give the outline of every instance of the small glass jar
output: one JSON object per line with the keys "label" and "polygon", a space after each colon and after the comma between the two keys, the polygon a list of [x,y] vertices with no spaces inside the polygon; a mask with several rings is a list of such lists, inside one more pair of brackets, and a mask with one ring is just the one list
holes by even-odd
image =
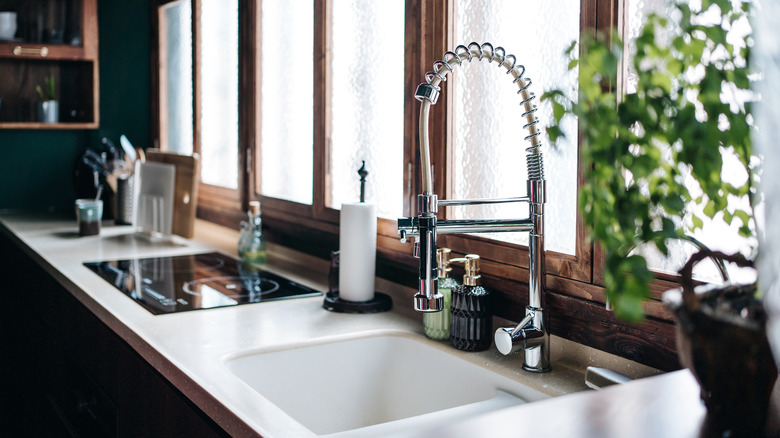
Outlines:
{"label": "small glass jar", "polygon": [[250,209],[248,213],[248,221],[242,221],[240,231],[238,246],[238,254],[242,261],[249,263],[265,263],[267,260],[267,255],[266,244],[262,235],[262,225],[260,209],[260,204],[257,200],[250,202]]}

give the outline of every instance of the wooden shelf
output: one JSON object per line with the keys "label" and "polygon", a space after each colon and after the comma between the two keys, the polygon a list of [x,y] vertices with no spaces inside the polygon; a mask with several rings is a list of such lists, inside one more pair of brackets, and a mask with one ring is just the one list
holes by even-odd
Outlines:
{"label": "wooden shelf", "polygon": [[51,130],[74,129],[95,129],[99,128],[99,123],[95,122],[83,123],[77,122],[67,123],[69,122],[57,123],[24,122],[0,122],[0,129],[42,129]]}
{"label": "wooden shelf", "polygon": [[[95,129],[99,127],[99,90],[97,0],[76,0],[66,3],[52,2],[45,0],[0,0],[0,10],[17,12],[17,32],[13,41],[0,41],[0,77],[5,78],[0,83],[0,129]],[[44,78],[55,77],[56,98],[60,103],[59,123],[39,123],[36,107],[40,99],[35,86],[43,86]]]}
{"label": "wooden shelf", "polygon": [[0,58],[32,59],[49,60],[82,60],[87,59],[85,47],[80,46],[74,46],[58,44],[37,44],[22,42],[0,42]]}

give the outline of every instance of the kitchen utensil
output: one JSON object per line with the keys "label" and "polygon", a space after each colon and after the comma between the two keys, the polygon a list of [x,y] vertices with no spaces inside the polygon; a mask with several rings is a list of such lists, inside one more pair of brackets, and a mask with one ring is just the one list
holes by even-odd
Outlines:
{"label": "kitchen utensil", "polygon": [[133,190],[135,177],[132,174],[127,176],[118,178],[117,183],[117,214],[115,220],[115,224],[125,225],[129,225],[133,223]]}
{"label": "kitchen utensil", "polygon": [[125,155],[127,161],[132,164],[136,161],[137,155],[135,149],[127,137],[124,134],[120,136],[120,144]]}
{"label": "kitchen utensil", "polygon": [[161,151],[157,149],[149,149],[146,154],[147,162],[164,163],[175,165],[175,179],[173,209],[173,226],[172,233],[190,239],[194,233],[194,221],[197,204],[199,173],[200,175],[200,159],[198,153],[190,156]]}
{"label": "kitchen utensil", "polygon": [[139,163],[136,174],[138,181],[137,199],[134,203],[135,207],[135,219],[133,223],[145,234],[153,234],[158,233],[164,236],[168,236],[172,233],[174,205],[174,186],[176,167],[171,164],[152,162]]}
{"label": "kitchen utensil", "polygon": [[119,150],[113,142],[109,139],[105,137],[104,136],[101,140],[101,141],[108,149],[112,156],[114,158],[118,157],[119,151]]}
{"label": "kitchen utensil", "polygon": [[146,156],[143,149],[139,148],[135,148],[138,158],[138,161],[143,162],[147,161],[146,160]]}

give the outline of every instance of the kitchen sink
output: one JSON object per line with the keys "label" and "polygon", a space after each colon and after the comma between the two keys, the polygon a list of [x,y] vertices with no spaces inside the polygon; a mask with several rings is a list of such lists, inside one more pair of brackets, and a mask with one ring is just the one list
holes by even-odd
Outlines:
{"label": "kitchen sink", "polygon": [[233,355],[223,362],[236,376],[295,420],[317,435],[362,436],[385,435],[412,427],[430,427],[457,419],[546,398],[544,394],[506,377],[450,353],[450,347],[415,336],[392,334],[314,344],[273,351],[258,351]]}

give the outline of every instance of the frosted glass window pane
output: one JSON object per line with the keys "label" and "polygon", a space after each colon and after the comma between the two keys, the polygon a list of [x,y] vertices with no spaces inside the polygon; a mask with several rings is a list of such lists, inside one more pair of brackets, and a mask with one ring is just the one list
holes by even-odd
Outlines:
{"label": "frosted glass window pane", "polygon": [[[685,207],[704,220],[703,228],[688,234],[713,249],[727,253],[737,253],[750,254],[757,245],[757,238],[746,238],[739,235],[739,220],[735,220],[731,225],[725,224],[717,215],[714,221],[703,214],[703,208],[692,203]],[[627,93],[635,93],[637,86],[637,76],[630,66],[635,52],[635,42],[648,15],[653,12],[662,16],[670,16],[674,10],[671,0],[641,0],[629,3],[629,15],[626,39],[628,51],[629,74],[627,80]],[[668,245],[670,254],[666,257],[654,248],[642,247],[636,250],[647,258],[649,268],[655,271],[673,274],[677,272],[698,249],[690,243],[679,241],[670,241]],[[734,181],[741,184],[740,179],[747,177],[736,156],[731,151],[723,151],[723,165],[721,177],[724,181]],[[721,277],[714,263],[705,261],[696,265],[693,273],[695,278],[706,282],[721,283]],[[747,282],[755,281],[755,271],[751,269],[740,269],[735,266],[728,267],[732,280]],[[683,172],[686,186],[694,199],[703,193],[689,172]],[[735,197],[729,200],[729,208],[734,207],[750,210],[747,197],[740,199]],[[673,30],[668,29],[659,33],[662,39],[672,38]],[[692,7],[702,7],[693,3]]]}
{"label": "frosted glass window pane", "polygon": [[163,120],[168,121],[162,125],[161,139],[161,146],[167,150],[185,154],[191,154],[193,150],[193,105],[192,60],[191,5],[189,0],[181,0],[163,5],[159,10],[161,26],[160,38],[161,70],[162,85],[160,98]]}
{"label": "frosted glass window pane", "polygon": [[342,203],[359,201],[359,178],[357,171],[364,159],[369,173],[366,188],[366,201],[377,204],[377,214],[382,217],[395,219],[403,214],[403,193],[404,39],[404,2],[379,0],[341,0],[333,3],[332,42],[332,144],[331,154],[332,207],[339,209]]}
{"label": "frosted glass window pane", "polygon": [[[628,25],[625,27],[627,34],[625,39],[627,43],[628,51],[627,64],[626,93],[631,94],[636,92],[638,77],[636,72],[632,66],[630,54],[636,51],[635,41],[639,34],[648,14],[654,13],[663,16],[670,16],[673,8],[673,4],[672,0],[637,0],[628,2]],[[665,39],[670,36],[662,30],[657,33],[661,39]]]}
{"label": "frosted glass window pane", "polygon": [[[531,144],[522,139],[528,134],[522,127],[525,123],[516,86],[506,71],[484,61],[473,61],[456,70],[455,80],[444,85],[455,91],[454,100],[454,182],[452,197],[457,199],[520,196],[526,195],[526,179],[525,148]],[[547,90],[557,88],[567,91],[570,98],[577,98],[577,70],[568,71],[564,50],[579,37],[580,0],[548,1],[489,0],[477,2],[458,0],[454,46],[474,41],[503,47],[527,68],[525,76],[533,80],[530,90],[536,93],[540,126],[544,129],[552,118],[551,106],[539,103],[538,98]],[[575,120],[564,120],[563,129],[567,139],[558,141],[556,150],[544,136],[544,160],[547,185],[547,201],[545,209],[546,249],[573,255],[576,243],[577,183],[577,128]],[[456,218],[524,218],[528,216],[527,203],[491,206],[459,207],[452,209]],[[527,245],[528,233],[494,233],[487,237]]]}
{"label": "frosted glass window pane", "polygon": [[238,0],[201,0],[200,36],[201,57],[199,64],[201,76],[200,103],[201,107],[200,122],[200,134],[202,163],[201,178],[203,183],[234,189],[238,186]]}
{"label": "frosted glass window pane", "polygon": [[261,12],[261,89],[262,113],[260,146],[261,152],[261,194],[307,204],[312,204],[313,158],[313,82],[312,78],[313,42],[313,1],[263,1]]}

